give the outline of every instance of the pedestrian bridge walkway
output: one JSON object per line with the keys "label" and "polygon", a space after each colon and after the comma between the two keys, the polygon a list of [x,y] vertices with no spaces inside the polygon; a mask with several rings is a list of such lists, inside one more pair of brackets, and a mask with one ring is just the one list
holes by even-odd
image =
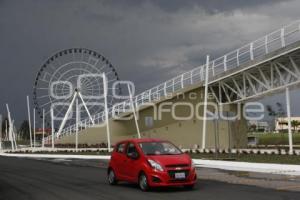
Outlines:
{"label": "pedestrian bridge walkway", "polygon": [[[268,94],[277,92],[285,88],[295,86],[299,83],[300,79],[300,21],[295,22],[256,40],[219,58],[212,60],[207,64],[197,67],[190,71],[184,73],[139,94],[134,97],[123,102],[119,103],[108,109],[110,119],[114,115],[120,116],[132,111],[132,101],[137,109],[149,103],[156,102],[165,98],[170,94],[175,94],[189,88],[195,88],[204,86],[206,74],[206,67],[208,67],[208,92],[212,94],[218,103],[227,104],[235,103],[263,96]],[[102,112],[92,117],[97,125],[105,121],[105,113]],[[63,129],[62,135],[68,135],[74,133],[76,129],[75,123],[74,125]],[[89,118],[80,122],[80,127],[88,128],[94,126]]]}

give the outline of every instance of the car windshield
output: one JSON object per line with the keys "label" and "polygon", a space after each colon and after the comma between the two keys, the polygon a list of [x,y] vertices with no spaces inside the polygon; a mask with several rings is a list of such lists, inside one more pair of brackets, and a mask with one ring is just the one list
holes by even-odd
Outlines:
{"label": "car windshield", "polygon": [[168,142],[143,142],[139,144],[142,150],[145,155],[175,155],[182,154],[181,150],[179,149],[174,145]]}

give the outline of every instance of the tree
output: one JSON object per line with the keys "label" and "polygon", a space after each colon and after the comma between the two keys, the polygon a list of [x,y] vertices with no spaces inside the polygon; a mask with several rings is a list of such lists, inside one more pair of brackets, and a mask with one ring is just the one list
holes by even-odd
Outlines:
{"label": "tree", "polygon": [[266,105],[266,109],[268,113],[268,114],[271,118],[270,123],[271,126],[272,124],[272,131],[274,128],[274,122],[276,115],[276,113],[271,105]]}
{"label": "tree", "polygon": [[286,113],[285,109],[284,109],[282,104],[278,102],[276,103],[277,109],[277,113],[278,117],[283,117],[287,114]]}
{"label": "tree", "polygon": [[271,105],[266,105],[266,108],[269,116],[275,117],[276,115],[276,113],[273,109]]}
{"label": "tree", "polygon": [[[273,123],[275,117],[279,118],[283,118],[286,114],[285,110],[283,106],[280,102],[278,102],[276,103],[277,109],[278,110],[274,110],[272,106],[271,105],[267,105],[266,108],[267,111],[269,116],[273,118]],[[283,126],[285,122],[281,121],[279,121],[279,125],[281,125],[281,131],[283,128]]]}
{"label": "tree", "polygon": [[19,132],[21,136],[21,138],[25,140],[29,140],[30,139],[30,135],[29,122],[26,120],[24,120],[21,125],[19,129]]}
{"label": "tree", "polygon": [[300,122],[296,120],[292,120],[291,123],[292,126],[294,130],[295,133],[297,128],[300,124]]}
{"label": "tree", "polygon": [[9,124],[8,117],[5,117],[2,122],[1,127],[2,134],[2,138],[4,138],[8,137],[6,134],[6,127],[8,131],[9,129]]}
{"label": "tree", "polygon": [[249,128],[249,130],[253,132],[256,131],[257,127],[256,124],[251,124]]}

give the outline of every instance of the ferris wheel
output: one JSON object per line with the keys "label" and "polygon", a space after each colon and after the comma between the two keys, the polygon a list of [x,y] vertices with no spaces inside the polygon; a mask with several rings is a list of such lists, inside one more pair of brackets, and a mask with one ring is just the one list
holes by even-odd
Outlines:
{"label": "ferris wheel", "polygon": [[[57,123],[63,119],[69,108],[70,103],[74,97],[74,93],[80,91],[80,97],[84,104],[79,108],[80,119],[84,119],[92,115],[98,114],[104,110],[103,103],[104,99],[103,97],[104,89],[102,77],[97,75],[104,74],[107,82],[107,104],[109,108],[118,101],[114,94],[120,95],[121,91],[121,88],[117,81],[119,80],[118,75],[115,69],[108,59],[96,52],[85,48],[71,48],[59,52],[50,57],[42,66],[37,74],[34,84],[33,97],[34,106],[40,118],[43,118],[43,109],[45,112],[45,120],[48,125],[50,124],[50,110],[52,109]],[[76,117],[74,114],[70,114],[66,123],[67,126],[75,123]]]}

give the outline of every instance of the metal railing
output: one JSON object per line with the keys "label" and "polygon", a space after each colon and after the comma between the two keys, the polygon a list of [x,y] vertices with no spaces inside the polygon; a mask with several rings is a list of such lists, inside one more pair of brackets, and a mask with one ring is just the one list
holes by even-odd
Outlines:
{"label": "metal railing", "polygon": [[[298,41],[300,41],[300,19],[284,27],[239,48],[233,51],[228,53],[223,56],[211,61],[209,64],[209,78],[211,78],[222,73],[262,57],[266,55]],[[171,93],[175,93],[189,86],[202,83],[205,77],[205,64],[204,64],[171,79],[139,94],[132,98],[136,108],[152,102],[157,101],[167,97]],[[109,108],[109,117],[130,111],[131,110],[130,98]],[[102,124],[105,120],[105,113],[102,112],[92,116],[96,124]],[[76,130],[76,126],[75,124],[62,130],[62,136],[73,134]],[[84,119],[79,124],[79,130],[85,129],[93,125],[89,119]]]}

